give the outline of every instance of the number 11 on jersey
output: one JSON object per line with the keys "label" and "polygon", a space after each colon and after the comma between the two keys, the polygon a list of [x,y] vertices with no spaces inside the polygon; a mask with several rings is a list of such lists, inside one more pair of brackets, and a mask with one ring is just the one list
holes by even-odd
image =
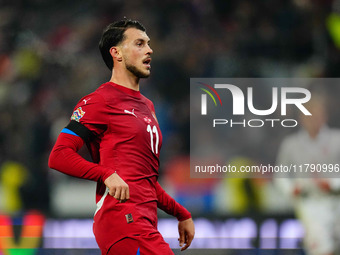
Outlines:
{"label": "number 11 on jersey", "polygon": [[[151,133],[150,134],[150,144],[152,152],[157,155],[158,153],[159,136],[158,131],[156,126],[154,124],[151,128],[151,125],[148,125],[147,128],[147,132]],[[154,135],[155,133],[155,137],[156,139],[154,144]]]}

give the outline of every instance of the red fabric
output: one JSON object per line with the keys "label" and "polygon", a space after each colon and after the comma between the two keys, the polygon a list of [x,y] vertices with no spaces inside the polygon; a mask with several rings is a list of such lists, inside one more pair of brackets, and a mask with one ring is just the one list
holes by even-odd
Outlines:
{"label": "red fabric", "polygon": [[160,255],[158,254],[167,255],[172,255],[174,254],[159,232],[151,234],[136,236],[132,237],[123,239],[114,244],[109,250],[108,255]]}
{"label": "red fabric", "polygon": [[[97,188],[96,197],[97,209],[94,219],[94,233],[102,254],[106,254],[111,245],[121,239],[146,233],[157,233],[157,206],[181,220],[189,218],[190,213],[172,199],[160,186],[157,181],[159,164],[159,154],[162,143],[162,138],[152,102],[136,91],[109,82],[102,85],[94,92],[81,99],[76,106],[72,115],[71,120],[77,121],[86,127],[94,134],[95,138],[87,144],[95,163],[90,163],[77,154],[83,143],[82,139],[76,136],[62,133],[59,137],[52,151],[49,162],[50,167],[70,175],[97,181]],[[119,203],[113,196],[108,195],[103,181],[115,171],[129,185],[130,199],[125,203]],[[127,223],[127,214],[133,218],[133,222]]]}
{"label": "red fabric", "polygon": [[172,197],[165,192],[158,182],[156,184],[156,188],[158,203],[157,202],[158,208],[159,208],[169,214],[174,216],[180,221],[182,221],[191,218],[191,215],[189,211],[181,205],[175,201]]}
{"label": "red fabric", "polygon": [[[77,121],[92,131],[96,138],[90,145],[91,155],[96,154],[99,147],[100,156],[99,161],[101,165],[108,166],[115,169],[120,176],[126,181],[133,181],[145,178],[157,178],[158,174],[159,160],[159,153],[162,143],[162,136],[157,122],[154,117],[154,108],[152,102],[136,91],[108,82],[102,85],[96,91],[81,99],[75,107],[74,111],[77,115],[80,110],[84,115]],[[154,196],[146,198],[147,202],[150,198],[155,199],[155,193]],[[151,139],[153,144],[151,145]]]}
{"label": "red fabric", "polygon": [[55,169],[61,172],[75,177],[87,179],[95,181],[104,181],[108,177],[116,171],[107,167],[102,166],[88,161],[81,157],[77,152],[83,145],[84,143],[80,137],[64,133],[61,133],[58,138],[54,146],[50,155],[48,164],[50,168]]}

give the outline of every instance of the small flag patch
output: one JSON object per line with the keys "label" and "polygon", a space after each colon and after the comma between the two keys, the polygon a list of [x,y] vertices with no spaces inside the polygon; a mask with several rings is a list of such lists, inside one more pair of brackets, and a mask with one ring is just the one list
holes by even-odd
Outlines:
{"label": "small flag patch", "polygon": [[125,214],[126,220],[128,224],[134,222],[133,219],[131,212],[130,214],[126,214],[126,216]]}

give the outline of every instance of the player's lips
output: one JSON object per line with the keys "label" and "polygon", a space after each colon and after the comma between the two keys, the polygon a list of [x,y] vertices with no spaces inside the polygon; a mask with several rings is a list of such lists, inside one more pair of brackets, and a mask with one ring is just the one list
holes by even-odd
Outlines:
{"label": "player's lips", "polygon": [[151,67],[151,63],[150,65],[151,61],[151,58],[146,58],[143,62],[143,63],[149,70]]}

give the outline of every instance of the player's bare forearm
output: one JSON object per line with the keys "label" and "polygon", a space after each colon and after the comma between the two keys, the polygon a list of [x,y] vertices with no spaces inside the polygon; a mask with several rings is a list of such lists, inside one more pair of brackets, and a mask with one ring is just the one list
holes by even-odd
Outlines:
{"label": "player's bare forearm", "polygon": [[179,244],[181,248],[181,251],[186,250],[191,244],[195,234],[195,230],[194,223],[191,217],[188,219],[183,221],[179,221],[178,225],[179,237]]}

